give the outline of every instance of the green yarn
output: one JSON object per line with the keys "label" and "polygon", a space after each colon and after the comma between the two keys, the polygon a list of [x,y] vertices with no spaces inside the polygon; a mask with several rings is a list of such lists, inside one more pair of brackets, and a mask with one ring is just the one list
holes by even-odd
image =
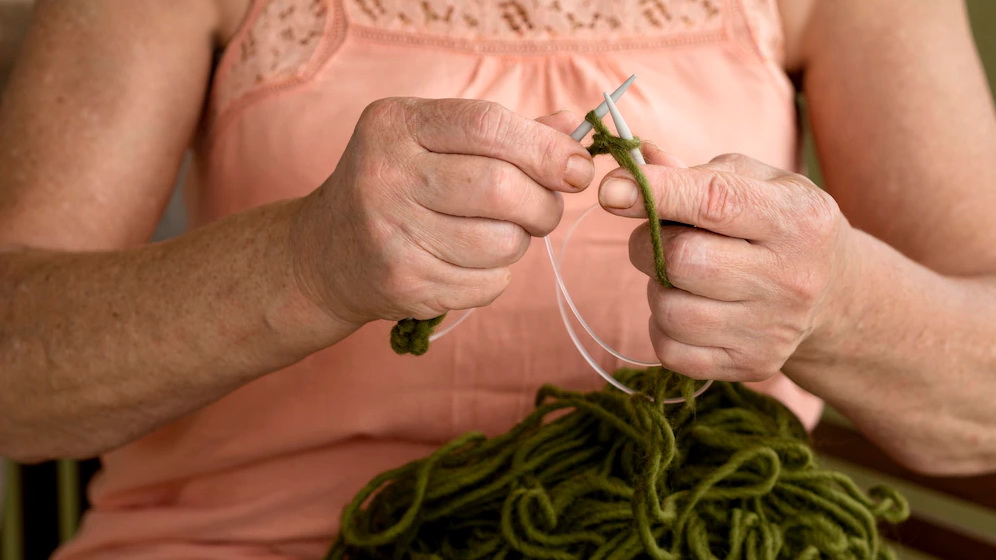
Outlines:
{"label": "green yarn", "polygon": [[[479,433],[468,433],[442,446],[432,455],[376,476],[343,511],[340,533],[325,560],[481,560],[485,559],[606,560],[781,560],[888,560],[894,556],[879,538],[878,522],[898,523],[910,515],[906,501],[889,487],[875,487],[865,494],[845,475],[822,468],[816,461],[805,430],[793,413],[776,400],[753,392],[738,384],[718,382],[704,395],[694,398],[695,381],[660,368],[645,371],[619,370],[618,379],[638,392],[631,397],[609,386],[598,392],[580,393],[546,385],[538,392],[535,411],[506,434],[490,439]],[[629,152],[641,146],[640,139],[625,140],[612,135],[592,111],[586,118],[596,129],[589,152],[593,155],[608,153],[637,180],[649,220],[657,280],[668,287],[657,209],[648,181]],[[404,319],[391,332],[391,347],[398,353],[424,354],[440,317],[425,321]],[[665,408],[664,399],[677,395],[685,397],[684,405]]]}
{"label": "green yarn", "polygon": [[642,144],[639,138],[628,140],[612,135],[593,110],[586,117],[586,121],[592,124],[595,133],[592,139],[592,145],[587,149],[593,156],[606,153],[610,154],[620,166],[628,170],[634,177],[642,195],[645,211],[649,218],[649,226],[655,265],[656,277],[664,287],[671,287],[667,276],[661,236],[661,225],[659,219],[655,219],[658,215],[656,203],[652,189],[640,166],[633,158],[630,151],[639,148]]}
{"label": "green yarn", "polygon": [[[592,138],[592,144],[587,149],[592,156],[609,153],[618,164],[631,172],[641,191],[647,216],[657,216],[656,203],[647,179],[630,153],[631,149],[638,149],[642,142],[637,138],[627,140],[611,134],[600,118],[593,111],[586,114],[586,121],[592,124],[595,132]],[[398,354],[422,355],[429,349],[429,339],[437,325],[445,318],[445,314],[428,320],[403,319],[394,326],[390,334],[391,347]],[[655,264],[656,276],[663,286],[670,287],[665,268],[665,262],[661,238],[661,228],[659,220],[650,219],[649,224]]]}
{"label": "green yarn", "polygon": [[435,327],[444,320],[446,314],[427,320],[420,320],[409,318],[399,321],[392,329],[390,335],[391,348],[398,354],[405,354],[410,353],[417,356],[425,354],[429,347],[429,339],[433,332]]}
{"label": "green yarn", "polygon": [[[591,393],[574,392],[547,385],[538,392],[536,410],[506,434],[490,439],[476,432],[460,436],[427,457],[375,477],[343,511],[341,531],[325,560],[417,559],[422,560],[544,559],[555,560],[661,560],[890,559],[894,556],[880,541],[877,522],[899,522],[909,515],[907,504],[895,491],[879,486],[865,495],[847,476],[819,467],[797,417],[777,401],[732,383],[718,382],[697,400],[691,397],[695,382],[659,368],[647,371],[621,370],[616,376],[639,392],[631,397],[611,387]],[[680,394],[689,399],[685,405],[665,408],[664,397]]]}

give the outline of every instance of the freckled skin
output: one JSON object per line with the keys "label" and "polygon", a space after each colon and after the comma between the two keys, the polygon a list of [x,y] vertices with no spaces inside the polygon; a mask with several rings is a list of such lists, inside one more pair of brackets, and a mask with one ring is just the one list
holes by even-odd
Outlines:
{"label": "freckled skin", "polygon": [[[492,103],[472,100],[391,99],[373,103],[357,124],[353,140],[332,176],[311,195],[255,208],[164,243],[145,244],[168,195],[180,158],[198,123],[213,49],[211,37],[228,36],[245,11],[227,10],[235,1],[186,0],[179,5],[143,0],[121,4],[114,0],[75,2],[40,1],[34,29],[25,46],[25,57],[0,114],[0,246],[24,246],[0,254],[0,386],[0,454],[29,462],[55,456],[85,457],[109,450],[214,401],[239,386],[328,347],[371,320],[438,315],[445,310],[483,306],[496,299],[509,283],[508,266],[522,256],[531,236],[543,236],[557,226],[564,206],[558,193],[586,188],[595,172],[589,154],[566,133],[581,118],[564,112],[533,120]],[[491,180],[481,197],[464,185],[469,181],[479,189],[481,176]],[[571,156],[582,156],[582,166],[569,173],[566,163]]]}
{"label": "freckled skin", "polygon": [[[650,287],[651,335],[661,362],[689,375],[746,381],[766,379],[780,370],[804,388],[827,400],[894,457],[916,470],[940,474],[963,474],[996,470],[996,412],[988,397],[996,391],[996,248],[996,225],[989,216],[996,203],[996,118],[960,3],[920,2],[780,1],[786,25],[787,69],[800,74],[826,178],[825,193],[801,178],[742,156],[726,156],[687,170],[659,157],[645,171],[662,201],[660,218],[695,224],[697,229],[665,227],[664,236],[674,290]],[[633,264],[653,277],[646,228],[633,233]],[[638,204],[616,214],[643,217]]]}
{"label": "freckled skin", "polygon": [[[393,162],[367,157],[359,145],[330,182],[345,187],[244,212],[166,243],[147,245],[185,149],[196,133],[215,50],[225,44],[245,14],[246,0],[88,0],[84,2],[42,0],[0,110],[0,246],[23,245],[25,250],[0,252],[0,453],[20,459],[93,455],[144,434],[345,336],[371,318],[430,317],[447,308],[482,305],[501,291],[519,243],[556,225],[561,207],[554,199],[578,185],[566,180],[566,157],[527,178],[505,175],[521,189],[507,199],[534,202],[504,207],[520,230],[473,221],[474,200],[457,197],[481,162],[450,158],[420,177],[433,199],[365,197],[407,180],[415,162],[430,159],[416,149]],[[714,204],[712,215],[737,208],[726,226],[760,234],[769,245],[767,266],[735,258],[743,247],[725,252],[731,264],[718,275],[701,267],[692,283],[718,290],[756,285],[759,332],[715,329],[726,358],[744,380],[778,369],[849,416],[866,434],[908,465],[927,472],[966,473],[996,469],[996,413],[989,397],[996,393],[996,246],[991,212],[996,196],[996,117],[958,2],[887,0],[781,0],[786,26],[786,67],[804,87],[835,214],[798,183],[784,183],[796,198],[748,190],[749,204]],[[359,133],[369,143],[408,125],[443,108],[398,100],[373,108],[383,112]],[[466,122],[516,124],[520,138],[545,139],[550,134],[491,106],[463,106]],[[742,159],[738,168],[711,171],[741,184],[776,185],[787,177],[758,178],[760,163]],[[695,299],[680,311],[729,325],[733,308]],[[484,253],[466,240],[500,231],[508,243],[503,254]],[[432,117],[415,129],[415,143],[470,138],[432,129]],[[363,202],[376,209],[374,220],[362,223],[342,209]],[[686,200],[703,202],[693,185],[718,183],[672,182]],[[485,280],[466,271],[475,265],[491,267]],[[542,125],[562,131],[566,119],[553,116]],[[661,293],[650,293],[650,309],[661,309]],[[758,208],[779,219],[758,224]],[[417,227],[449,234],[418,237]],[[405,269],[364,263],[416,263]],[[781,225],[773,239],[763,225]],[[338,239],[362,239],[368,243],[334,243]],[[732,288],[712,281],[735,278]]]}

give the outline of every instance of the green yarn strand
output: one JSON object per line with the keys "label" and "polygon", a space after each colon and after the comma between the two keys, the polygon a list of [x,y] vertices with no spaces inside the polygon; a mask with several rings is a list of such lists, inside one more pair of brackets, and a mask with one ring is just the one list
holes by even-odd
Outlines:
{"label": "green yarn strand", "polygon": [[[877,487],[863,493],[847,476],[820,467],[798,418],[777,400],[753,392],[738,384],[716,382],[710,391],[695,399],[696,381],[657,367],[646,371],[619,370],[617,378],[637,391],[631,397],[608,386],[599,392],[581,393],[547,385],[538,390],[534,412],[505,434],[489,439],[476,432],[457,438],[427,457],[377,476],[343,510],[340,533],[325,560],[411,559],[416,560],[783,560],[891,560],[894,554],[880,542],[879,523],[899,523],[910,515],[905,499],[891,488]],[[629,152],[640,147],[640,139],[626,140],[613,135],[593,112],[585,118],[595,129],[589,151],[593,156],[607,153],[632,174],[641,192],[649,222],[656,276],[661,285],[669,288],[656,203],[646,177]],[[428,320],[404,319],[391,332],[391,347],[398,353],[424,354],[443,316]],[[665,399],[680,395],[687,401],[682,406],[664,408]]]}
{"label": "green yarn strand", "polygon": [[586,116],[586,121],[592,124],[595,132],[588,150],[593,156],[608,153],[613,157],[619,166],[628,170],[633,176],[641,192],[646,214],[648,218],[650,233],[654,255],[655,271],[657,278],[664,287],[671,287],[667,276],[661,236],[661,228],[656,201],[648,180],[639,165],[634,159],[631,153],[632,149],[639,149],[643,142],[638,138],[627,140],[611,134],[607,127],[592,110]]}
{"label": "green yarn strand", "polygon": [[445,314],[431,319],[422,320],[407,318],[397,322],[390,332],[390,342],[392,350],[398,354],[411,354],[419,357],[427,352],[430,344],[429,340],[435,329],[445,318]]}
{"label": "green yarn strand", "polygon": [[[657,278],[664,287],[670,287],[666,272],[661,236],[661,228],[655,200],[647,179],[629,151],[640,148],[642,142],[637,138],[627,140],[611,134],[600,118],[592,111],[586,116],[586,120],[593,125],[595,133],[592,138],[592,143],[587,149],[591,155],[610,154],[618,164],[631,172],[641,191],[645,209],[648,217]],[[393,328],[390,335],[391,348],[398,354],[423,355],[429,349],[429,340],[435,328],[445,319],[445,314],[429,320],[420,320],[409,318],[399,321]]]}
{"label": "green yarn strand", "polygon": [[545,385],[538,393],[535,410],[508,433],[489,439],[474,433],[457,438],[428,457],[375,477],[343,511],[341,531],[325,559],[530,560],[779,560],[783,559],[888,560],[894,558],[878,537],[879,522],[897,523],[910,515],[905,499],[889,488],[875,488],[864,494],[847,476],[820,468],[809,446],[807,433],[792,413],[777,401],[736,384],[717,382],[711,390],[687,405],[664,408],[663,399],[685,393],[692,381],[657,367],[647,371],[621,370],[616,377],[640,392],[631,397],[608,386],[599,392],[581,393]]}

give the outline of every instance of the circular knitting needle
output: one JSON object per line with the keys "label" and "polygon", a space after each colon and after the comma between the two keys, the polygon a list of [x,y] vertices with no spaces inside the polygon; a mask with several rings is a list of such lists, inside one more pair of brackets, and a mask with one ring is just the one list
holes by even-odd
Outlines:
{"label": "circular knitting needle", "polygon": [[[576,141],[581,141],[592,129],[592,124],[584,120],[571,135]],[[614,91],[611,95],[612,101],[618,101],[623,95],[636,78],[635,74],[630,76],[627,80]],[[604,117],[607,113],[609,109],[606,103],[602,102],[594,110],[595,114],[600,118]]]}
{"label": "circular knitting needle", "polygon": [[[544,240],[557,282],[558,306],[566,329],[579,352],[592,368],[610,384],[625,393],[632,395],[635,391],[606,371],[595,361],[582,344],[570,322],[564,304],[566,302],[572,313],[585,330],[596,342],[602,348],[617,358],[630,363],[654,367],[662,365],[635,361],[619,354],[602,341],[591,329],[584,320],[571,299],[559,269],[559,259],[553,250],[549,235]],[[611,111],[619,137],[628,140],[633,140],[633,136],[627,124],[615,104],[636,77],[634,75],[611,95],[603,92],[604,102],[597,107],[594,113],[600,118]],[[586,120],[572,135],[579,142],[592,127]],[[646,163],[639,149],[635,148],[630,153],[636,163],[642,165]],[[697,397],[711,386],[713,380],[708,380],[692,394]],[[685,402],[683,396],[664,400],[662,404],[677,404]],[[563,241],[566,247],[566,242],[577,223],[576,221]],[[561,254],[565,251],[562,246]],[[598,208],[597,204],[591,208]],[[587,214],[587,210],[581,217]]]}
{"label": "circular knitting needle", "polygon": [[[613,98],[608,93],[603,93],[607,107],[612,116],[619,137],[626,140],[632,140],[633,136],[626,122],[622,116],[614,102]],[[639,148],[632,148],[630,152],[635,162],[642,165],[647,164]]]}

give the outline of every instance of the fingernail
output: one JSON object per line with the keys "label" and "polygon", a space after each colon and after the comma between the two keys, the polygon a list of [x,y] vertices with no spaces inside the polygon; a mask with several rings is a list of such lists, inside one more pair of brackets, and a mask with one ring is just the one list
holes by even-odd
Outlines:
{"label": "fingernail", "polygon": [[583,189],[588,186],[594,177],[594,166],[591,160],[580,155],[573,155],[568,159],[565,172],[564,179],[567,183],[577,189]]}
{"label": "fingernail", "polygon": [[638,189],[636,184],[631,180],[620,178],[613,178],[606,181],[602,186],[600,192],[600,200],[603,206],[610,208],[621,209],[629,208],[635,204],[638,198]]}

